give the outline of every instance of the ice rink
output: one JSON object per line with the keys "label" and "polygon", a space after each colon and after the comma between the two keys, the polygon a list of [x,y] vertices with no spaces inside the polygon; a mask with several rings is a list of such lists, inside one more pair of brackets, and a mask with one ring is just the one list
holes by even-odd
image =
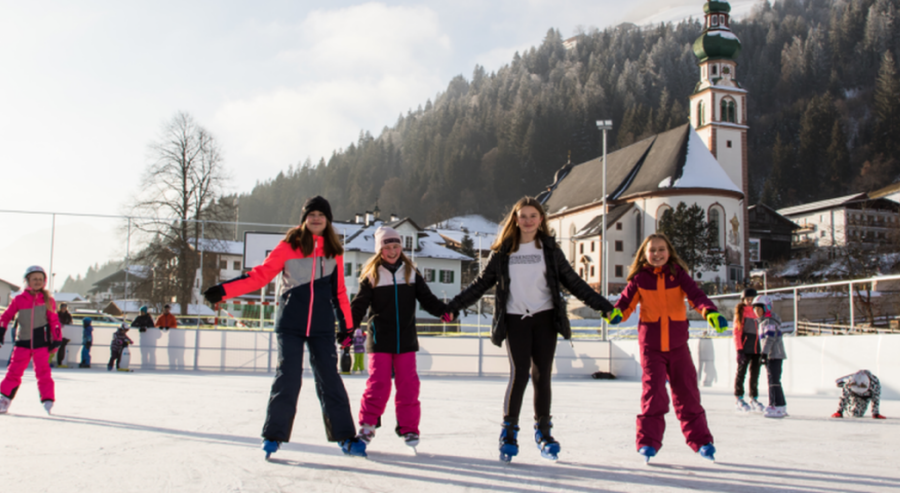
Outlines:
{"label": "ice rink", "polygon": [[[789,417],[779,421],[733,411],[733,397],[724,391],[703,389],[703,400],[718,451],[715,464],[701,458],[685,445],[675,418],[669,413],[665,444],[651,467],[644,464],[633,445],[640,387],[638,382],[557,378],[554,383],[554,435],[563,446],[558,463],[540,458],[527,425],[520,435],[520,453],[510,465],[498,461],[497,441],[506,379],[496,378],[423,377],[422,382],[422,441],[415,456],[393,432],[395,422],[391,401],[367,459],[345,457],[335,444],[327,442],[311,377],[305,377],[292,441],[265,462],[259,439],[272,374],[241,374],[181,372],[107,372],[103,370],[54,369],[58,400],[51,416],[45,415],[30,368],[8,415],[0,415],[0,486],[3,492],[273,492],[354,491],[393,492],[492,491],[515,492],[673,491],[677,490],[839,492],[900,491],[900,476],[896,450],[900,435],[900,401],[883,401],[881,412],[890,419],[828,419],[838,403],[834,396],[788,396]],[[356,414],[365,376],[343,377]],[[531,415],[529,389],[522,417]]]}

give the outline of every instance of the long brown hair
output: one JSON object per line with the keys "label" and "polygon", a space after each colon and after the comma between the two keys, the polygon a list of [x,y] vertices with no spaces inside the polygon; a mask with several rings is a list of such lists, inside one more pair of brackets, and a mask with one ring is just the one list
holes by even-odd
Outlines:
{"label": "long brown hair", "polygon": [[517,213],[523,208],[527,206],[534,207],[539,213],[541,217],[541,223],[535,237],[535,246],[542,249],[541,240],[542,236],[548,238],[552,236],[550,233],[545,212],[541,203],[534,198],[526,195],[515,204],[505,218],[500,233],[490,248],[494,251],[500,251],[504,244],[509,243],[510,247],[509,253],[517,252],[520,244],[520,233],[517,220]]}
{"label": "long brown hair", "polygon": [[[365,264],[360,273],[359,282],[362,283],[365,279],[369,278],[372,287],[377,287],[379,280],[379,275],[378,268],[384,264],[384,261],[379,250]],[[414,269],[412,263],[401,250],[399,258],[403,263],[404,269],[404,275],[406,284],[410,284],[410,280]]]}
{"label": "long brown hair", "polygon": [[[283,240],[288,243],[295,250],[300,250],[304,256],[310,256],[314,248],[314,235],[307,228],[304,220],[304,223],[289,230]],[[325,229],[322,234],[324,241],[324,247],[325,257],[332,258],[343,254],[344,250],[340,240],[333,227],[331,221],[327,221]]]}
{"label": "long brown hair", "polygon": [[680,257],[675,250],[672,244],[665,234],[659,232],[648,235],[642,242],[629,269],[627,280],[631,281],[634,276],[649,264],[646,257],[646,249],[651,240],[656,239],[660,239],[664,241],[669,253],[669,257],[667,264],[671,270],[673,264],[677,264],[686,272],[690,272],[688,266]]}

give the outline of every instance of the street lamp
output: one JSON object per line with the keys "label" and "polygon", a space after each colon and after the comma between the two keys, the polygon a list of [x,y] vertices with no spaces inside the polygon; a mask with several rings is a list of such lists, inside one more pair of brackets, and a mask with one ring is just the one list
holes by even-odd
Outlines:
{"label": "street lamp", "polygon": [[[608,297],[608,252],[607,229],[607,217],[608,209],[606,183],[607,171],[607,132],[613,128],[613,120],[597,120],[596,123],[597,128],[602,131],[602,165],[603,169],[602,192],[602,202],[603,214],[602,218],[601,257],[601,293],[604,298]],[[608,326],[604,319],[602,323],[602,338],[604,341],[608,339]]]}

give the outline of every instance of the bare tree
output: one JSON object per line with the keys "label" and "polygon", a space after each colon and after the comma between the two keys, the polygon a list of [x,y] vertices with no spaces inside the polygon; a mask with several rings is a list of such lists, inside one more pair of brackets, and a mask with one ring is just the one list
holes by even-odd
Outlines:
{"label": "bare tree", "polygon": [[235,215],[228,202],[220,199],[229,178],[224,168],[220,145],[213,136],[187,113],[179,112],[163,125],[158,139],[150,144],[151,162],[144,174],[142,187],[132,206],[132,215],[144,218],[135,221],[134,228],[143,234],[146,245],[135,258],[135,262],[149,266],[152,271],[148,288],[138,290],[149,295],[151,301],[161,303],[175,298],[180,305],[181,314],[185,314],[188,306],[214,267],[205,264],[198,286],[196,274],[200,263],[201,239],[224,238],[229,226],[202,221],[230,221]]}

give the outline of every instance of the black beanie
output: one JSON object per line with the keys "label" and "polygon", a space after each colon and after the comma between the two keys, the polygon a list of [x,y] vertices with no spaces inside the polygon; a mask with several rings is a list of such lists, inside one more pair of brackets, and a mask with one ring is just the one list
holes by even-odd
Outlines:
{"label": "black beanie", "polygon": [[758,294],[756,290],[752,288],[748,288],[744,290],[742,294],[742,298],[755,298]]}
{"label": "black beanie", "polygon": [[333,218],[330,206],[327,200],[320,196],[316,196],[307,200],[302,209],[302,216],[299,224],[303,224],[308,214],[313,211],[319,211],[325,215],[329,222],[333,222]]}

